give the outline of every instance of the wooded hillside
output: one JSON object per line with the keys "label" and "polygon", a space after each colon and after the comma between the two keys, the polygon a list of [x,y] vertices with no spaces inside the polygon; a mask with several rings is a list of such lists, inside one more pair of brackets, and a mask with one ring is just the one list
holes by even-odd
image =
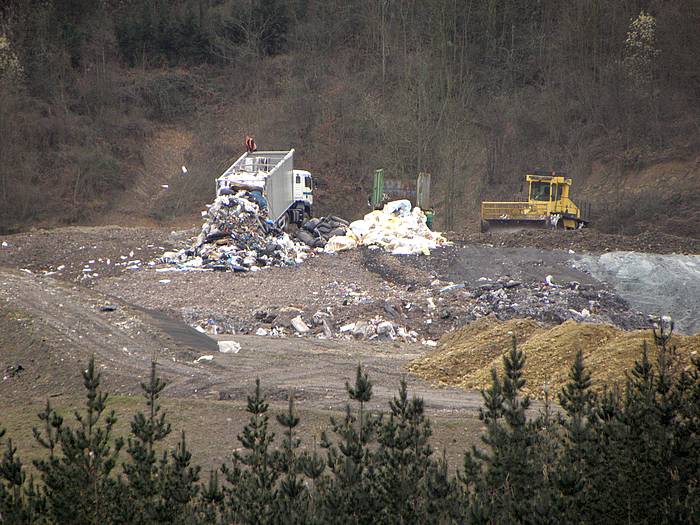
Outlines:
{"label": "wooded hillside", "polygon": [[[600,229],[633,233],[651,224],[677,234],[695,235],[700,228],[700,67],[700,3],[695,0],[371,0],[8,0],[0,10],[0,232],[27,228],[31,225],[128,219],[168,220],[195,211],[212,199],[214,177],[241,151],[244,133],[254,135],[260,147],[296,147],[299,165],[316,174],[320,213],[362,214],[374,169],[383,166],[391,177],[413,178],[420,170],[433,173],[438,227],[457,230],[472,227],[482,197],[515,197],[526,169],[538,166],[562,169],[574,176],[574,194],[593,202],[596,221]],[[123,198],[141,179],[158,168],[173,175],[169,190],[156,199]],[[161,146],[164,130],[179,139]],[[178,176],[180,161],[188,166],[189,177]]]}

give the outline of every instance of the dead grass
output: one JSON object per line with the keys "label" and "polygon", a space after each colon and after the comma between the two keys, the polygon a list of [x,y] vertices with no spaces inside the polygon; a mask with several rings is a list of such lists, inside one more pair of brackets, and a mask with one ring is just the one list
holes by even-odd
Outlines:
{"label": "dead grass", "polygon": [[[511,347],[511,333],[515,334],[519,347],[526,354],[525,378],[527,382],[524,391],[536,398],[542,398],[545,384],[554,392],[558,392],[568,379],[568,374],[576,353],[580,349],[592,374],[593,388],[599,390],[605,385],[610,385],[624,381],[627,372],[640,357],[644,341],[648,346],[651,360],[655,361],[657,354],[650,331],[624,331],[612,326],[568,321],[552,328],[527,320],[511,320],[504,322],[488,319],[481,319],[461,329],[447,334],[442,338],[436,351],[412,362],[409,366],[410,371],[420,377],[438,384],[461,387],[467,389],[481,389],[490,385],[491,369],[503,370],[503,356]],[[676,348],[675,367],[682,367],[688,365],[691,355],[700,353],[700,334],[693,336],[674,335],[671,342]]]}
{"label": "dead grass", "polygon": [[[229,401],[165,398],[162,405],[172,426],[172,431],[165,441],[165,448],[172,450],[184,429],[194,463],[202,466],[202,477],[207,476],[209,470],[217,468],[230,459],[232,452],[240,446],[237,436],[249,419],[244,401]],[[44,409],[45,401],[34,400],[20,405],[0,400],[0,427],[8,431],[4,439],[11,438],[18,450],[18,454],[29,472],[35,472],[31,461],[44,457],[44,451],[32,436],[32,428],[40,423],[36,415]],[[483,427],[475,414],[461,418],[452,416],[430,415],[433,426],[433,435],[431,442],[437,454],[441,455],[444,449],[451,468],[460,467],[463,453],[478,442]],[[329,417],[342,417],[342,413],[328,410],[305,409],[301,402],[296,406],[301,422],[298,428],[299,436],[303,441],[302,448],[310,448],[319,443],[321,431],[329,429]],[[115,428],[115,436],[128,437],[131,419],[136,412],[146,408],[144,399],[140,396],[109,396],[107,409],[114,410],[118,419]],[[84,399],[77,397],[51,398],[51,403],[68,424],[75,425],[74,410],[83,411]],[[276,444],[281,443],[283,429],[277,423],[274,415],[285,411],[287,403],[272,403],[269,410],[270,428],[276,435]],[[126,458],[124,450],[121,455],[121,461]]]}

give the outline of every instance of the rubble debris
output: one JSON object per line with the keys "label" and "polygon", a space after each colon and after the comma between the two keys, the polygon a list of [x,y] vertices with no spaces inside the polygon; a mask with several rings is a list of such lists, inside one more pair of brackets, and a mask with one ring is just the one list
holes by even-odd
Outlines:
{"label": "rubble debris", "polygon": [[295,235],[297,239],[312,248],[324,248],[329,240],[334,237],[341,237],[345,235],[348,229],[349,222],[337,216],[326,216],[328,217],[313,218],[304,223]]}
{"label": "rubble debris", "polygon": [[241,350],[241,346],[238,342],[234,341],[218,341],[218,347],[220,353],[237,353]]}
{"label": "rubble debris", "polygon": [[393,324],[387,321],[383,321],[377,325],[376,330],[377,335],[381,338],[381,337],[388,338],[393,340],[396,336],[396,332]]}
{"label": "rubble debris", "polygon": [[395,255],[401,255],[420,254],[429,255],[431,250],[449,243],[439,232],[434,232],[427,227],[425,214],[417,207],[412,210],[410,200],[400,200],[387,203],[382,210],[376,210],[366,215],[364,219],[355,221],[349,224],[348,230],[345,236],[332,236],[326,245],[326,251],[331,252],[340,251],[353,248],[358,245],[371,246],[378,246]]}
{"label": "rubble debris", "polygon": [[295,330],[298,334],[303,335],[309,333],[310,329],[309,328],[300,316],[298,316],[291,319],[291,325]]}
{"label": "rubble debris", "polygon": [[329,339],[333,337],[333,331],[327,319],[323,319],[322,322],[322,327],[324,336]]}
{"label": "rubble debris", "polygon": [[15,365],[10,365],[5,368],[5,374],[3,378],[4,379],[17,377],[26,369],[20,364],[13,364]]}
{"label": "rubble debris", "polygon": [[318,311],[312,316],[313,324],[317,326],[324,324],[323,322],[333,317],[332,312],[328,311],[324,312],[325,311]]}
{"label": "rubble debris", "polygon": [[98,308],[100,312],[112,312],[116,310],[118,306],[110,304],[105,304],[107,305],[103,305]]}
{"label": "rubble debris", "polygon": [[269,220],[265,209],[261,209],[249,192],[239,191],[234,194],[219,195],[203,214],[206,220],[198,236],[191,247],[175,252],[165,252],[160,258],[160,262],[176,265],[180,271],[212,270],[241,272],[256,271],[263,267],[292,265],[301,262],[305,257],[303,245],[292,241],[288,234],[280,230]]}
{"label": "rubble debris", "polygon": [[236,330],[234,320],[217,312],[206,309],[192,308],[181,308],[181,315],[184,322],[199,332],[209,335],[236,335]]}
{"label": "rubble debris", "polygon": [[350,332],[351,334],[354,330],[355,326],[356,323],[349,323],[340,327],[340,332],[342,333],[346,333]]}

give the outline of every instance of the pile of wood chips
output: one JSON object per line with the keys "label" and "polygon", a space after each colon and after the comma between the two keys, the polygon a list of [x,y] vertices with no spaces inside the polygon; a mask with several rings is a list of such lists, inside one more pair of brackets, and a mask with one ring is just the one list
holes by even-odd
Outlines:
{"label": "pile of wood chips", "polygon": [[[657,354],[651,330],[625,331],[610,325],[579,323],[571,320],[553,327],[528,319],[517,319],[502,321],[486,316],[444,336],[435,351],[413,361],[408,367],[412,373],[433,383],[470,389],[481,389],[490,386],[492,367],[503,372],[503,355],[511,349],[512,334],[526,357],[524,376],[527,381],[523,391],[538,399],[544,398],[545,384],[554,398],[568,379],[570,368],[579,349],[583,351],[585,363],[591,373],[594,390],[601,390],[605,385],[622,384],[626,378],[626,374],[641,357],[643,344],[646,340],[651,362],[656,364]],[[675,347],[673,362],[674,369],[678,370],[689,365],[691,356],[700,354],[700,334],[686,336],[673,334],[670,345]]]}

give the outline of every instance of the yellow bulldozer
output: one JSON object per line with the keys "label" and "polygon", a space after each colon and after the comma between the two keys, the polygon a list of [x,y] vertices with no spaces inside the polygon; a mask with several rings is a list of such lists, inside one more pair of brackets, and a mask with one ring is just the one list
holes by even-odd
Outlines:
{"label": "yellow bulldozer", "polygon": [[517,230],[527,228],[576,229],[586,227],[589,223],[590,205],[582,203],[581,207],[577,206],[571,199],[571,190],[572,180],[554,171],[535,170],[531,173],[526,175],[526,182],[528,186],[528,201],[510,202],[481,202],[481,231],[485,232],[493,230]]}

